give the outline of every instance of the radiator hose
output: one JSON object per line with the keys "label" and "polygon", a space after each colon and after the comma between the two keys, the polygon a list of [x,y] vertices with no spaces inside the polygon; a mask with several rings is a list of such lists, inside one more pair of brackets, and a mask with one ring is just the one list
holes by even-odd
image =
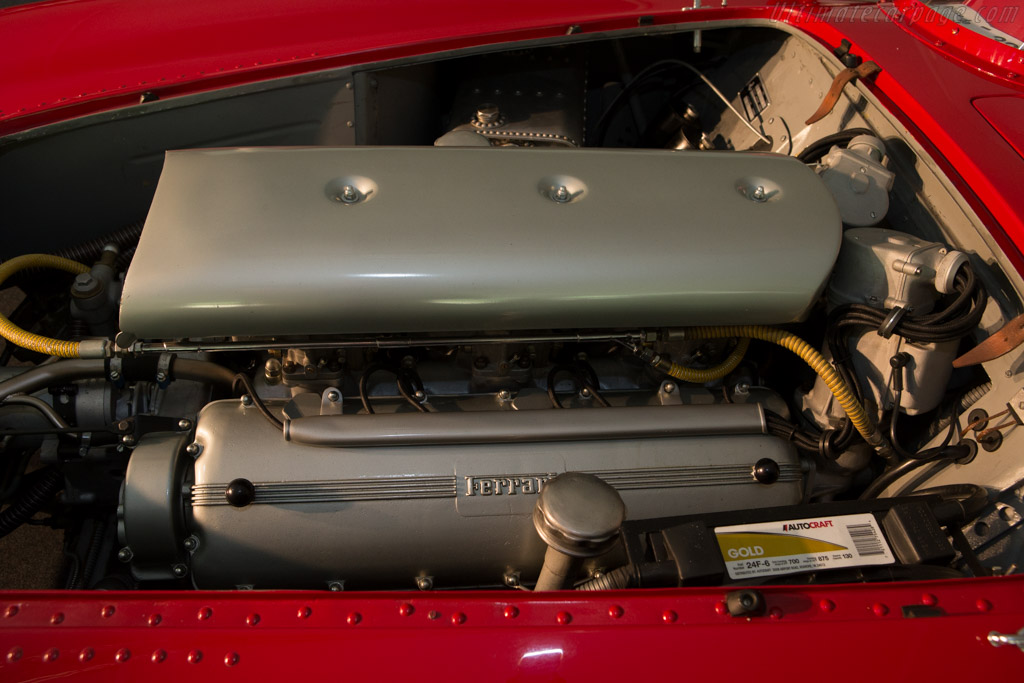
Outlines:
{"label": "radiator hose", "polygon": [[891,447],[837,371],[820,353],[804,340],[788,331],[761,325],[733,325],[729,326],[703,326],[684,328],[670,332],[670,337],[692,340],[733,337],[750,338],[773,343],[790,351],[799,357],[813,369],[826,384],[857,430],[869,445],[873,447],[880,456],[891,462],[895,460],[895,455]]}
{"label": "radiator hose", "polygon": [[[51,356],[66,358],[105,358],[107,343],[101,340],[83,342],[57,340],[32,333],[22,329],[0,313],[0,337],[17,346]],[[57,256],[42,254],[28,254],[16,257],[0,264],[0,284],[16,273],[28,268],[47,268],[61,270],[74,274],[89,273],[89,268],[81,263]]]}

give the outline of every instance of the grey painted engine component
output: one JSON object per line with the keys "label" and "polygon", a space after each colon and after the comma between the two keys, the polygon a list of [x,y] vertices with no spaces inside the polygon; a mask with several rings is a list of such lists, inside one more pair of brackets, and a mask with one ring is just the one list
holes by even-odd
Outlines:
{"label": "grey painted engine component", "polygon": [[643,150],[581,150],[367,147],[169,151],[144,231],[125,283],[120,316],[121,330],[140,339],[271,335],[395,333],[779,323],[801,319],[819,293],[838,253],[841,225],[833,199],[818,177],[797,159],[769,154]]}
{"label": "grey painted engine component", "polygon": [[[200,588],[229,588],[239,585],[273,588],[324,588],[329,582],[346,581],[348,586],[412,586],[416,577],[431,576],[437,586],[500,584],[506,571],[519,571],[529,581],[538,575],[545,548],[530,519],[542,483],[568,470],[594,474],[618,490],[632,518],[798,503],[802,494],[802,478],[798,456],[787,442],[744,428],[731,435],[613,439],[595,441],[333,448],[287,442],[255,409],[232,400],[209,403],[198,419],[191,501],[181,512],[198,543],[191,557],[192,577]],[[168,467],[141,476],[159,481],[136,481],[131,470],[126,485],[126,500],[140,500],[128,494],[135,488],[178,491],[182,485]],[[783,472],[777,484],[763,485],[752,477],[753,464],[763,457],[775,459]],[[227,486],[240,478],[252,483],[253,501],[238,508],[226,501]],[[163,525],[163,516],[144,507],[124,510],[125,528],[133,530],[153,516]],[[173,444],[159,445],[168,463],[180,456]],[[683,418],[689,406],[665,406],[656,409]],[[624,418],[614,409],[598,409],[609,422]],[[137,562],[151,562],[136,552]],[[741,406],[722,405],[723,412]]]}
{"label": "grey painted engine component", "polygon": [[836,200],[844,223],[851,226],[873,226],[885,219],[889,206],[889,192],[892,188],[895,175],[881,163],[885,153],[884,143],[874,136],[862,135],[853,138],[845,148],[833,147],[818,166],[818,172]]}
{"label": "grey painted engine component", "polygon": [[[880,228],[851,228],[844,233],[842,249],[828,290],[829,307],[852,303],[866,304],[878,308],[904,307],[919,315],[929,312],[941,294],[953,292],[956,273],[967,260],[966,254],[950,249],[939,243],[928,242],[908,234]],[[890,357],[899,352],[907,352],[912,357],[905,369],[906,390],[902,394],[901,411],[913,415],[933,410],[943,398],[952,370],[952,362],[958,347],[958,342],[928,343],[911,342],[896,335],[885,338],[872,329],[851,337],[853,365],[864,387],[869,390],[876,405],[883,409],[892,404]],[[818,414],[829,413],[838,419],[843,413],[820,378],[805,401]]]}

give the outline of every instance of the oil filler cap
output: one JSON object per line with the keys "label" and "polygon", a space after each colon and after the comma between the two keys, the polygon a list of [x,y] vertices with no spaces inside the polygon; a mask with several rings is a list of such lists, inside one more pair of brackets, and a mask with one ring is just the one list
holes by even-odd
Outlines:
{"label": "oil filler cap", "polygon": [[625,516],[625,506],[618,492],[611,486],[595,476],[579,472],[567,472],[548,481],[542,489],[533,514],[533,521],[539,535],[551,547],[573,557],[590,557],[600,554],[614,541]]}

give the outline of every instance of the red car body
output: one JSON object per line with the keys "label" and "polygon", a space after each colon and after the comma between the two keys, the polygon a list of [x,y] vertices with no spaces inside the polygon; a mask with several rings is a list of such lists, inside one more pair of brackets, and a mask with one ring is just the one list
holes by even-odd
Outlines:
{"label": "red car body", "polygon": [[[1024,576],[934,582],[766,588],[766,615],[739,619],[727,615],[721,588],[617,591],[598,594],[479,592],[388,593],[258,592],[14,592],[0,593],[0,680],[50,680],[71,676],[81,680],[260,679],[481,679],[522,680],[639,679],[653,676],[708,680],[747,678],[762,681],[820,678],[834,681],[955,679],[980,676],[1013,681],[1024,664],[1024,652],[1013,646],[993,647],[989,633],[1015,634],[1024,627]],[[1024,80],[1024,52],[957,28],[914,0],[890,3],[828,5],[735,0],[697,8],[659,0],[486,3],[451,0],[443,2],[304,2],[156,0],[57,0],[0,11],[0,135],[16,137],[35,128],[134,105],[143,97],[171,98],[332,68],[466,48],[636,28],[740,19],[786,23],[831,49],[845,39],[882,69],[870,87],[955,183],[1019,270],[1024,270]],[[914,606],[934,607],[928,618],[915,618]]]}

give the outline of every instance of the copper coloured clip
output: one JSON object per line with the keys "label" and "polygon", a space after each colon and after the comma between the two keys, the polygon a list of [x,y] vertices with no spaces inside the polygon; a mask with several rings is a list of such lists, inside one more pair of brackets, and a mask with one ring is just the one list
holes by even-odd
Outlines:
{"label": "copper coloured clip", "polygon": [[818,109],[810,118],[806,120],[805,125],[810,125],[819,121],[829,114],[838,102],[842,91],[848,83],[858,78],[867,78],[873,76],[881,71],[880,67],[872,61],[867,61],[858,66],[844,69],[837,74],[829,90]]}

